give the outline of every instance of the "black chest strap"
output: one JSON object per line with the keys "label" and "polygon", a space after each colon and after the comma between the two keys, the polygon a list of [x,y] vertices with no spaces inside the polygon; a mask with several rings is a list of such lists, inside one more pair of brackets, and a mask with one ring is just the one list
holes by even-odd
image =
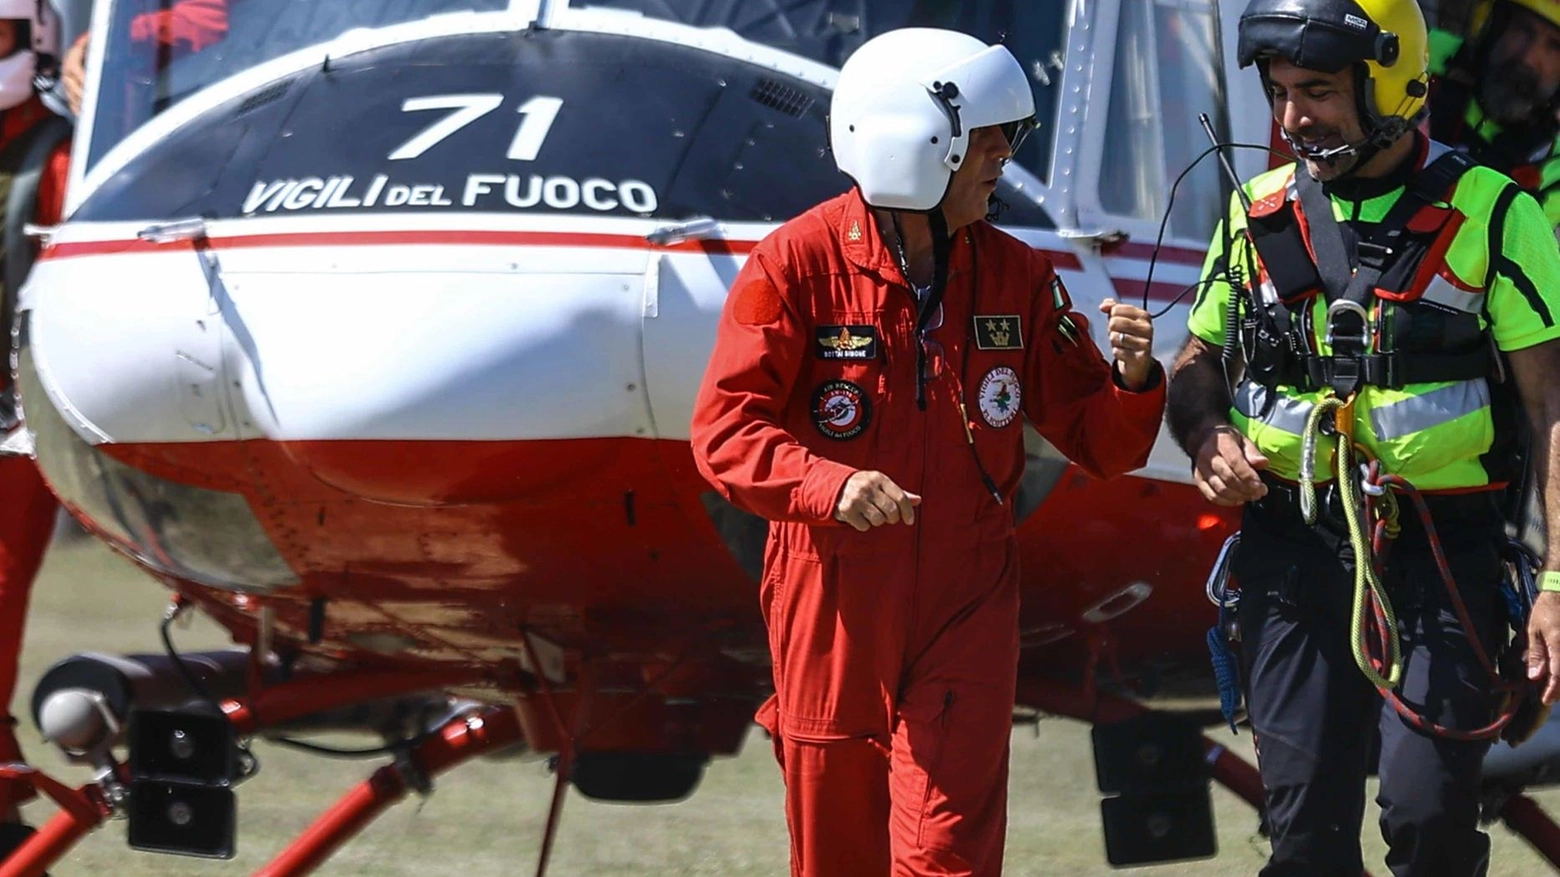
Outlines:
{"label": "black chest strap", "polygon": [[1466,364],[1458,357],[1416,355],[1414,359],[1426,359],[1424,366],[1398,361],[1396,354],[1378,352],[1368,312],[1378,281],[1404,249],[1404,233],[1418,210],[1445,197],[1474,162],[1464,154],[1449,151],[1416,173],[1381,222],[1367,228],[1351,250],[1322,185],[1310,175],[1304,163],[1298,165],[1294,176],[1300,205],[1309,229],[1309,237],[1328,306],[1325,334],[1332,356],[1304,356],[1304,372],[1314,386],[1328,386],[1345,399],[1365,384],[1397,387],[1421,380],[1450,380],[1467,378],[1417,377],[1420,372],[1446,373],[1447,366],[1433,367],[1429,361],[1443,359],[1459,373]]}

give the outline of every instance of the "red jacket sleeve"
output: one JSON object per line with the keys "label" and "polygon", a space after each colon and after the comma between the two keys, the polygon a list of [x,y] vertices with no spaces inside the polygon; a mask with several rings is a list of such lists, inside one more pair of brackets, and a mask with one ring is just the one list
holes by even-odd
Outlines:
{"label": "red jacket sleeve", "polygon": [[169,9],[141,14],[132,19],[130,26],[131,39],[138,42],[151,41],[170,47],[186,46],[192,51],[198,51],[223,39],[228,31],[228,0],[182,0]]}
{"label": "red jacket sleeve", "polygon": [[795,288],[756,250],[738,275],[720,316],[714,350],[695,404],[690,435],[696,466],[719,493],[738,507],[773,521],[831,524],[839,494],[854,469],[810,452],[783,426],[808,341],[794,300]]}
{"label": "red jacket sleeve", "polygon": [[1087,319],[1072,309],[1070,297],[1048,259],[1035,252],[1031,276],[1038,278],[1034,324],[1038,329],[1027,365],[1026,385],[1040,391],[1025,393],[1025,414],[1038,431],[1072,461],[1093,476],[1104,478],[1128,472],[1144,466],[1158,433],[1165,406],[1166,382],[1162,368],[1156,364],[1148,386],[1138,393],[1125,389],[1115,378],[1114,369],[1091,339]]}
{"label": "red jacket sleeve", "polygon": [[40,175],[35,212],[35,219],[40,225],[51,226],[59,224],[62,218],[66,185],[68,179],[70,156],[70,140],[59,145],[50,155]]}

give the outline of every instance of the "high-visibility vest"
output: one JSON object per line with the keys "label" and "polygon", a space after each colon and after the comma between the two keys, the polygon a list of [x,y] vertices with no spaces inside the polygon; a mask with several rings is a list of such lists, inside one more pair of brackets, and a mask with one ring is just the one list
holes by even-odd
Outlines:
{"label": "high-visibility vest", "polygon": [[[1510,381],[1498,382],[1484,294],[1502,254],[1490,255],[1491,227],[1498,236],[1507,208],[1520,190],[1506,177],[1484,167],[1463,172],[1443,202],[1428,204],[1414,212],[1371,297],[1370,316],[1378,340],[1373,353],[1397,362],[1398,382],[1384,380],[1390,370],[1383,368],[1359,389],[1354,440],[1381,461],[1386,471],[1402,475],[1424,491],[1498,487],[1514,476],[1515,409]],[[1311,410],[1328,389],[1299,381],[1262,385],[1249,371],[1234,393],[1230,419],[1269,459],[1271,473],[1298,480],[1304,429]],[[1257,318],[1285,292],[1290,318],[1286,333],[1255,331],[1262,319],[1246,319],[1243,343],[1249,361],[1261,355],[1261,345],[1282,338],[1319,361],[1332,355],[1325,336],[1328,302],[1318,289],[1307,295],[1293,265],[1270,265],[1255,253]],[[1296,225],[1307,259],[1314,259],[1310,232],[1294,186],[1295,166],[1289,165],[1254,178],[1245,188],[1253,201],[1250,217],[1238,209],[1231,217],[1232,226],[1282,226],[1286,216]],[[1431,141],[1420,159],[1421,169],[1449,149]],[[1392,206],[1386,198],[1369,200],[1381,215],[1357,217],[1363,222],[1379,221]],[[1535,288],[1532,303],[1548,326],[1554,318]],[[1336,218],[1341,219],[1339,201],[1332,202]],[[1440,379],[1415,380],[1428,373]]]}

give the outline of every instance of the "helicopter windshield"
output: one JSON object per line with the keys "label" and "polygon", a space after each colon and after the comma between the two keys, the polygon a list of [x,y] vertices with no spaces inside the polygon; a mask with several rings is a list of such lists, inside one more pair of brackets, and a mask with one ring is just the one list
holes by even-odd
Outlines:
{"label": "helicopter windshield", "polygon": [[1014,159],[1043,180],[1049,180],[1057,107],[1066,46],[1066,0],[778,0],[764,3],[718,0],[572,0],[575,7],[613,8],[701,27],[725,27],[750,40],[838,68],[863,41],[892,29],[915,26],[950,28],[969,33],[989,43],[1003,42],[1029,71],[1034,85],[1039,130],[1027,139]]}
{"label": "helicopter windshield", "polygon": [[106,47],[100,86],[97,90],[87,163],[89,169],[111,148],[156,115],[190,95],[237,72],[303,48],[325,42],[353,29],[381,27],[459,11],[496,11],[508,8],[508,0],[197,0],[111,0],[108,35],[100,44]]}

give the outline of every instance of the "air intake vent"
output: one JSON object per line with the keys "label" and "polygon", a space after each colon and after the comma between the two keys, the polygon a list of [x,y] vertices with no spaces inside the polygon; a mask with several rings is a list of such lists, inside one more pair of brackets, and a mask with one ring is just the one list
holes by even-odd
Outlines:
{"label": "air intake vent", "polygon": [[793,117],[801,118],[814,103],[813,98],[800,90],[771,79],[764,78],[756,83],[750,96],[753,100]]}
{"label": "air intake vent", "polygon": [[235,117],[244,115],[281,98],[291,86],[293,80],[284,80],[273,84],[245,99],[234,115]]}

